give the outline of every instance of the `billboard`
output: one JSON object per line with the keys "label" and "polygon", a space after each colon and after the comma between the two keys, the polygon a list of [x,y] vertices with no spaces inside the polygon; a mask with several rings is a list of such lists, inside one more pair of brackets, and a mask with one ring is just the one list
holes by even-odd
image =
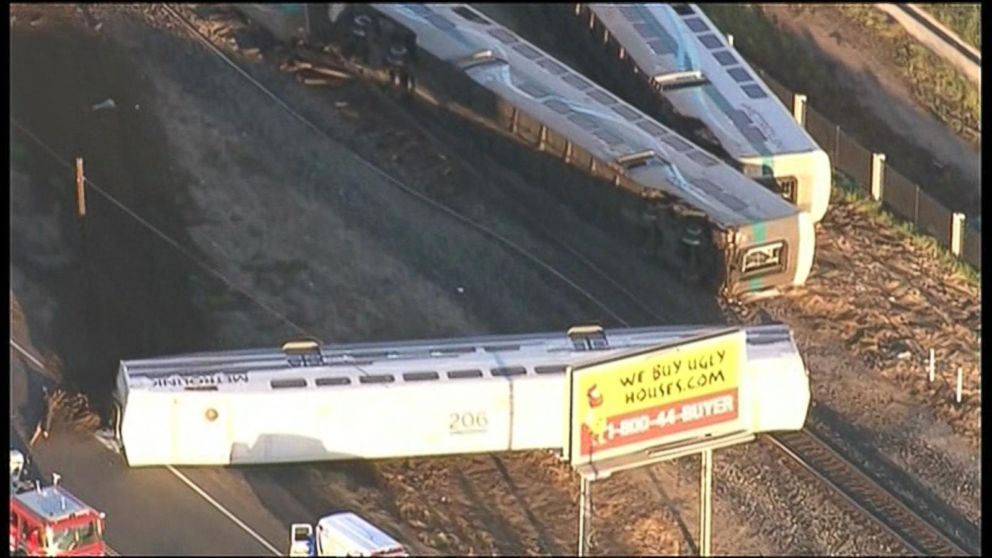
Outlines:
{"label": "billboard", "polygon": [[735,329],[713,333],[666,345],[617,356],[611,359],[568,368],[566,386],[569,418],[565,435],[565,454],[574,465],[597,462],[703,434],[712,428],[734,426],[739,420],[739,384],[742,366],[746,360],[746,333]]}

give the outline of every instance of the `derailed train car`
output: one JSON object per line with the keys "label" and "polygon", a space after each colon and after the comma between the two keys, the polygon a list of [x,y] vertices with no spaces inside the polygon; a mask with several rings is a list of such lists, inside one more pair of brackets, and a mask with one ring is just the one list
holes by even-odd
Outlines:
{"label": "derailed train car", "polygon": [[551,29],[567,46],[566,51],[589,61],[589,72],[650,113],[658,115],[701,146],[718,155],[749,176],[781,193],[785,198],[811,214],[815,223],[823,219],[829,203],[832,177],[829,157],[805,130],[701,10],[693,4],[551,4],[543,6],[541,23]]}
{"label": "derailed train car", "polygon": [[808,215],[730,167],[467,5],[377,4],[332,4],[308,7],[309,42],[334,45],[367,76],[392,85],[485,131],[481,136],[489,151],[512,159],[514,167],[529,172],[595,222],[614,223],[636,231],[648,252],[689,280],[716,287],[729,296],[771,291],[804,283],[812,265],[815,246],[813,224]]}
{"label": "derailed train car", "polygon": [[[203,353],[121,361],[114,395],[122,410],[117,433],[129,465],[220,465],[386,458],[562,448],[566,417],[566,368],[651,347],[679,342],[727,329],[722,327],[677,326],[615,329],[581,326],[567,332],[325,346],[312,342],[292,342],[278,348]],[[745,356],[733,383],[739,390],[732,406],[735,417],[716,430],[702,423],[698,399],[685,395],[694,388],[725,379],[721,371],[699,369],[668,380],[668,394],[651,394],[671,404],[683,402],[679,416],[679,443],[704,437],[727,438],[741,434],[802,429],[808,414],[811,398],[809,374],[788,327],[778,324],[744,328]],[[661,391],[660,383],[647,383],[641,388]]]}

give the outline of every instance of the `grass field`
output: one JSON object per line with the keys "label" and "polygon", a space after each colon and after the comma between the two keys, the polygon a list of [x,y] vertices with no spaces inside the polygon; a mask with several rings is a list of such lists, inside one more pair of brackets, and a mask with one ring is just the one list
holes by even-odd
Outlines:
{"label": "grass field", "polygon": [[966,42],[981,50],[981,3],[948,3],[946,4],[917,4],[917,6],[925,10],[950,29],[956,33]]}
{"label": "grass field", "polygon": [[[979,88],[954,67],[911,38],[898,23],[869,4],[796,5],[789,8],[801,13],[816,10],[833,10],[877,44],[879,51],[909,84],[916,100],[967,141],[977,145],[981,138],[981,100]],[[829,69],[814,55],[798,45],[796,40],[784,33],[763,14],[759,4],[701,4],[700,6],[721,29],[735,35],[738,50],[760,67],[776,66],[787,69],[781,76],[782,82],[792,90],[821,92],[813,104],[828,105],[834,112],[854,109],[845,98],[845,93],[832,77]]]}
{"label": "grass field", "polygon": [[[978,86],[966,78],[958,69],[935,54],[908,35],[902,27],[885,14],[868,4],[841,4],[836,6],[843,15],[853,23],[862,26],[866,33],[871,34],[886,48],[895,68],[912,84],[912,90],[916,99],[929,109],[957,133],[975,144],[980,139],[981,99]],[[978,131],[977,137],[973,137],[966,131]]]}

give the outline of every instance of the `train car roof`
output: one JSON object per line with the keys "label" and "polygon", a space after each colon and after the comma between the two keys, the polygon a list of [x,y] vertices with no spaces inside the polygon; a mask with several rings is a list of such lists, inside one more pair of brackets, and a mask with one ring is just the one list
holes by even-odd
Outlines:
{"label": "train car roof", "polygon": [[[389,384],[443,379],[504,378],[522,375],[563,374],[565,367],[647,346],[663,344],[725,329],[711,326],[667,326],[602,330],[598,333],[571,335],[564,332],[413,341],[320,346],[315,343],[307,350],[281,348],[211,352],[121,361],[120,369],[129,390],[156,392],[211,391],[274,391],[279,389],[331,386],[345,387],[373,383]],[[749,355],[761,351],[796,351],[790,328],[784,325],[775,324],[745,328]]]}
{"label": "train car roof", "polygon": [[680,74],[692,80],[691,72],[699,72],[706,83],[662,90],[660,94],[665,96],[679,113],[701,120],[731,157],[736,159],[769,157],[777,155],[817,151],[821,148],[795,120],[793,116],[734,48],[729,45],[725,36],[699,8],[691,4],[590,4],[589,8],[629,54],[641,72],[653,79],[671,79],[674,86]]}
{"label": "train car roof", "polygon": [[628,175],[644,187],[669,193],[704,212],[716,223],[725,226],[739,226],[778,219],[795,214],[797,209],[776,194],[759,185],[629,104],[623,101],[468,5],[373,4],[374,8],[415,33],[419,47],[458,68],[480,85],[492,91],[601,160],[619,162],[622,157],[653,152],[655,156],[641,161],[648,163],[626,171]]}

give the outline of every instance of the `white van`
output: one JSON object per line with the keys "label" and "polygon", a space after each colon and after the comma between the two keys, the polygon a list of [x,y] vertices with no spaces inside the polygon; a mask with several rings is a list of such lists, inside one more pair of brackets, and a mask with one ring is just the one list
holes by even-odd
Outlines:
{"label": "white van", "polygon": [[310,542],[310,526],[305,524],[296,524],[292,526],[291,556],[302,556],[306,552],[315,552],[317,556],[410,556],[405,548],[387,534],[354,513],[345,512],[324,517],[317,523],[316,532],[312,538],[316,548]]}

